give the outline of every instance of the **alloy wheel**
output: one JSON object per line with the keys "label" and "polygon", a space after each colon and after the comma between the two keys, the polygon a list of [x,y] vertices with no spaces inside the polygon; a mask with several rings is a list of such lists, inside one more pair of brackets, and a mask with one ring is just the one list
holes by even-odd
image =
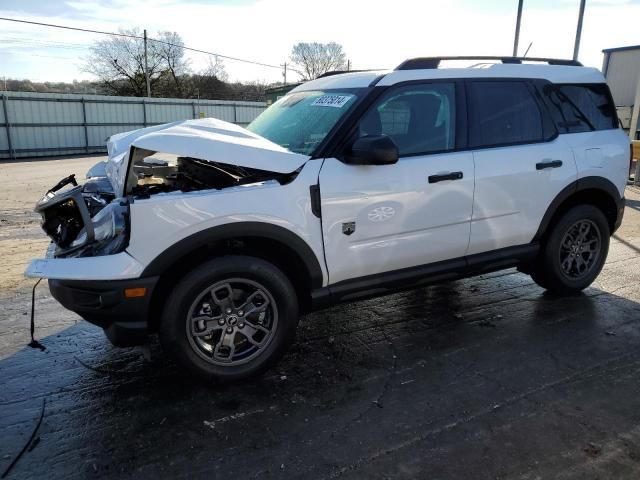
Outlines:
{"label": "alloy wheel", "polygon": [[262,285],[252,280],[239,278],[234,278],[218,282],[208,287],[197,296],[188,311],[186,329],[190,345],[198,355],[210,363],[220,366],[233,366],[247,363],[262,353],[273,339],[278,323],[278,315],[276,303],[271,293]]}
{"label": "alloy wheel", "polygon": [[591,220],[584,219],[573,224],[567,231],[563,237],[560,247],[559,258],[562,272],[567,277],[573,280],[580,279],[589,274],[600,257],[602,245],[601,232],[597,225]]}

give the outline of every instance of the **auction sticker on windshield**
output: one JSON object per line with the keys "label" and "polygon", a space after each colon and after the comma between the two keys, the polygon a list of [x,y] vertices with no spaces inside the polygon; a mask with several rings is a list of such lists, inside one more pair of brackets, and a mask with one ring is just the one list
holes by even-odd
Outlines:
{"label": "auction sticker on windshield", "polygon": [[312,102],[311,105],[316,106],[333,107],[340,108],[344,106],[354,95],[322,95]]}

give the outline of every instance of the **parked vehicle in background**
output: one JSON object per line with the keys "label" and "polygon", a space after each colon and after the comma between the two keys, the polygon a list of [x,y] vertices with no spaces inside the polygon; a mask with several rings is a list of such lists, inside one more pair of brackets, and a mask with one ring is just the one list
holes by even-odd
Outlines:
{"label": "parked vehicle in background", "polygon": [[159,333],[163,345],[187,370],[218,379],[234,380],[261,372],[281,356],[293,340],[300,314],[328,305],[512,267],[529,274],[541,287],[560,294],[576,293],[593,283],[606,259],[610,237],[621,223],[624,209],[624,190],[629,168],[629,140],[620,128],[609,91],[600,72],[570,61],[508,58],[498,59],[477,58],[478,64],[469,68],[439,68],[442,58],[409,59],[393,71],[332,74],[301,85],[269,107],[246,129],[214,119],[183,121],[111,136],[108,161],[95,167],[84,185],[50,191],[36,207],[53,242],[46,258],[32,261],[27,276],[48,278],[52,295],[65,306],[104,329],[114,345],[133,345],[145,342],[149,334]]}

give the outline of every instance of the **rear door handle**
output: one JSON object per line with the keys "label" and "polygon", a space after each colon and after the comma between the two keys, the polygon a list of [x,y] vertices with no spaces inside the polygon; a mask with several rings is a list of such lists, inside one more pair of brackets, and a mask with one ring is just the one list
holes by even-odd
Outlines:
{"label": "rear door handle", "polygon": [[550,160],[546,161],[540,162],[536,164],[536,170],[542,170],[548,168],[558,168],[562,166],[563,162],[560,160]]}
{"label": "rear door handle", "polygon": [[457,172],[451,172],[442,174],[432,175],[428,177],[428,183],[436,183],[441,181],[452,180],[459,180],[463,178],[463,172],[459,171]]}

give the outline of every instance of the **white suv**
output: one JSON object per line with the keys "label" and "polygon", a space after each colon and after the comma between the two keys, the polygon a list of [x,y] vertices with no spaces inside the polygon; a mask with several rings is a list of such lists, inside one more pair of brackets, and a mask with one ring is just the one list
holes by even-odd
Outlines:
{"label": "white suv", "polygon": [[37,204],[45,230],[53,241],[46,258],[33,260],[25,275],[48,278],[51,293],[64,306],[104,329],[111,342],[119,346],[142,344],[149,334],[158,333],[164,346],[188,370],[222,380],[238,379],[265,370],[293,341],[299,314],[333,304],[511,267],[527,273],[543,288],[563,294],[581,291],[593,282],[606,260],[610,237],[622,221],[630,151],[629,140],[620,128],[610,93],[599,71],[563,60],[472,57],[480,63],[468,68],[439,68],[442,58],[409,59],[393,71],[329,74],[298,87],[263,112],[247,129],[214,119],[187,120],[116,135],[108,141],[109,158],[91,169],[83,186],[65,187],[74,177],[63,180]]}

